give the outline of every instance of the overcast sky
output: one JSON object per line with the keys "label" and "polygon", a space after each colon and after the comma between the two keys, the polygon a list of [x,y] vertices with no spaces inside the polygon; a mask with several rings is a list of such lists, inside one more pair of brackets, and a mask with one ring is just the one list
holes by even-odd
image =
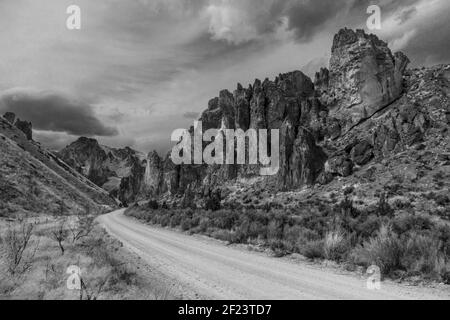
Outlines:
{"label": "overcast sky", "polygon": [[[10,110],[33,122],[36,139],[54,149],[59,149],[82,135],[96,137],[104,144],[116,147],[130,146],[146,153],[154,149],[165,153],[170,147],[170,133],[177,128],[188,128],[207,104],[222,89],[234,90],[238,81],[245,85],[257,78],[272,78],[282,72],[301,70],[311,76],[321,66],[327,65],[333,36],[340,27],[366,28],[367,8],[370,4],[378,4],[382,9],[382,29],[374,33],[389,42],[393,49],[405,51],[415,65],[427,65],[450,62],[449,55],[450,31],[448,19],[450,15],[450,0],[440,0],[209,0],[0,0],[0,111]],[[75,3],[81,8],[82,30],[69,31],[66,27],[66,7]]]}

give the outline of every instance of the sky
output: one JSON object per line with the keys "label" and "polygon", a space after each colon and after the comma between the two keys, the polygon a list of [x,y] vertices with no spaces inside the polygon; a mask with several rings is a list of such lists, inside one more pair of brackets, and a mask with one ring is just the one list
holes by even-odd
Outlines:
{"label": "sky", "polygon": [[[257,79],[273,78],[280,73],[301,70],[312,77],[319,68],[328,65],[333,35],[342,27],[367,29],[367,6],[375,4],[381,7],[382,29],[371,31],[387,42],[394,51],[402,51],[408,55],[414,66],[450,63],[450,25],[447,20],[450,15],[450,0],[173,0],[0,0],[0,112],[13,111],[20,117],[33,123],[35,139],[57,151],[81,136],[95,137],[103,144],[115,147],[129,146],[146,153],[155,150],[161,154],[167,152],[171,147],[170,134],[174,129],[189,128],[207,106],[208,101],[224,89],[234,90],[238,82],[245,86]],[[81,30],[70,30],[66,28],[67,8],[71,5],[78,5],[81,10]]]}

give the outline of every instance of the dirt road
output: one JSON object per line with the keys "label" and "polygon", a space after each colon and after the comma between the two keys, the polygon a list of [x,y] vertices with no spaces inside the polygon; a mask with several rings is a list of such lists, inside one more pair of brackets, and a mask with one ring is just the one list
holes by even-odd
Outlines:
{"label": "dirt road", "polygon": [[263,254],[226,246],[219,242],[202,237],[192,236],[160,228],[148,226],[123,215],[124,209],[100,217],[99,221],[111,235],[123,242],[125,247],[137,254],[143,261],[176,284],[178,290],[183,290],[185,298],[236,299],[381,299],[450,299],[450,292],[438,289],[411,287],[385,282],[381,283],[381,290],[368,290],[366,284],[366,280],[358,276],[339,274],[335,271],[326,270],[322,268],[283,259],[272,258]]}

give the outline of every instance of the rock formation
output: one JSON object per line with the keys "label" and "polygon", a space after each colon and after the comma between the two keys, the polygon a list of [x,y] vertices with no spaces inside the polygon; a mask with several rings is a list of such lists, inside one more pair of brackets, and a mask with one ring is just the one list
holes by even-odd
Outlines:
{"label": "rock formation", "polygon": [[[346,177],[352,174],[355,165],[365,165],[375,157],[378,149],[392,150],[397,138],[391,127],[381,126],[372,137],[351,140],[349,130],[363,120],[368,119],[391,103],[399,99],[403,91],[403,75],[409,60],[402,54],[392,54],[386,44],[373,35],[369,35],[360,30],[342,29],[334,38],[330,63],[330,70],[323,68],[317,73],[314,82],[300,71],[281,74],[273,81],[266,79],[262,81],[257,79],[245,89],[240,83],[233,93],[223,89],[217,97],[210,100],[200,119],[203,123],[203,131],[211,128],[248,129],[280,129],[280,169],[276,177],[267,178],[279,190],[297,188],[318,183],[329,183],[335,176]],[[230,182],[258,176],[258,166],[194,166],[190,165],[174,166],[168,156],[164,162],[153,152],[148,159],[143,188],[152,195],[169,192],[180,193],[192,186],[201,194]]]}
{"label": "rock formation", "polygon": [[89,138],[82,137],[59,152],[61,159],[96,184],[111,193],[111,195],[119,198],[119,200],[128,202],[133,201],[140,190],[145,163],[144,156],[138,152],[128,147],[121,149],[115,149],[100,145],[97,140]]}
{"label": "rock formation", "polygon": [[3,118],[7,120],[8,122],[16,127],[26,135],[27,140],[33,140],[32,126],[32,122],[23,121],[18,118],[16,120],[16,116],[14,113],[10,112],[6,112],[3,116]]}
{"label": "rock formation", "polygon": [[323,68],[316,74],[314,82],[300,71],[281,74],[273,80],[256,80],[246,87],[239,84],[233,92],[222,90],[217,97],[210,100],[207,109],[200,115],[204,131],[211,129],[280,129],[280,170],[276,176],[263,177],[259,176],[259,165],[175,165],[168,154],[164,159],[154,152],[139,161],[137,156],[130,153],[127,174],[118,174],[118,169],[111,166],[115,157],[93,142],[82,141],[83,149],[75,148],[62,158],[99,184],[113,177],[120,177],[117,195],[125,201],[154,198],[159,196],[182,199],[187,191],[202,200],[215,189],[242,183],[254,184],[256,180],[262,189],[278,191],[302,188],[317,185],[327,185],[353,176],[357,171],[422,143],[431,130],[448,130],[450,115],[448,98],[449,78],[449,66],[438,66],[434,68],[406,71],[408,58],[401,53],[392,53],[385,42],[360,30],[341,29],[334,39],[329,69]]}
{"label": "rock formation", "polygon": [[322,98],[330,108],[331,114],[342,120],[347,128],[371,116],[385,106],[399,98],[403,90],[403,74],[409,62],[408,58],[401,53],[392,54],[386,43],[380,40],[374,35],[368,35],[362,30],[356,30],[342,29],[334,38],[329,73],[323,70],[318,75],[316,83],[323,94]]}

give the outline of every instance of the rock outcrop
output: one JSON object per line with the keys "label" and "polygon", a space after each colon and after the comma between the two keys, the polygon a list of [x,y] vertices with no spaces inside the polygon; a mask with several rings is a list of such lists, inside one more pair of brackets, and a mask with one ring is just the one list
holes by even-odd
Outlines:
{"label": "rock outcrop", "polygon": [[[117,195],[126,202],[159,197],[174,199],[184,202],[193,197],[202,200],[216,190],[244,184],[251,190],[256,190],[255,183],[266,192],[297,189],[317,185],[328,185],[353,177],[357,172],[423,143],[432,131],[439,137],[448,127],[450,116],[448,96],[449,90],[449,66],[442,66],[426,69],[406,70],[409,59],[401,53],[392,53],[385,42],[360,30],[342,29],[334,38],[329,69],[323,68],[316,74],[314,82],[300,71],[281,74],[273,80],[256,80],[246,87],[239,83],[233,92],[222,90],[217,97],[210,100],[207,108],[201,115],[203,130],[213,129],[278,129],[280,134],[280,168],[275,176],[261,177],[259,173],[260,165],[175,165],[168,154],[164,159],[154,151],[140,161],[130,155],[131,162],[127,166],[129,174],[121,174],[108,163],[114,162],[104,147],[94,145],[83,151],[72,152],[64,158],[86,175],[99,182],[111,177],[121,177]],[[71,161],[71,157],[77,152],[95,155],[89,156],[77,156],[77,161]],[[202,201],[193,201],[199,206]]]}
{"label": "rock outcrop", "polygon": [[139,193],[139,189],[143,179],[143,173],[145,169],[145,160],[143,155],[136,151],[128,147],[121,149],[115,149],[100,145],[96,139],[82,137],[59,152],[61,159],[94,183],[108,191],[113,196],[118,197],[120,201],[128,202],[133,201]]}
{"label": "rock outcrop", "polygon": [[26,135],[27,140],[33,140],[32,125],[32,123],[27,121],[23,121],[18,118],[16,120],[16,116],[14,113],[10,112],[6,112],[3,116],[3,118],[7,120],[8,122],[16,127]]}
{"label": "rock outcrop", "polygon": [[14,124],[15,123],[16,115],[14,113],[10,112],[6,112],[3,116],[3,118],[7,120],[10,124]]}
{"label": "rock outcrop", "polygon": [[[349,130],[355,127],[401,97],[404,89],[403,75],[409,60],[402,54],[392,54],[386,44],[373,35],[369,35],[360,30],[355,31],[343,29],[335,36],[330,63],[330,70],[323,68],[317,73],[314,82],[300,71],[281,74],[272,81],[267,78],[263,81],[256,79],[248,88],[239,84],[233,93],[223,89],[217,97],[210,100],[200,119],[203,124],[203,130],[214,129],[280,129],[280,169],[277,175],[266,179],[271,186],[279,190],[298,188],[318,183],[328,183],[336,177],[348,177],[353,173],[354,167],[365,165],[376,157],[378,149],[392,150],[398,138],[392,131],[392,126],[382,126],[370,137],[359,139],[353,136]],[[232,166],[220,165],[212,166],[172,165],[168,156],[164,161],[152,152],[148,159],[143,188],[152,196],[162,193],[181,194],[188,188],[204,194],[215,188],[244,179],[258,176],[259,165]]]}
{"label": "rock outcrop", "polygon": [[316,76],[316,83],[320,92],[325,94],[321,97],[330,108],[331,114],[343,121],[344,127],[348,128],[371,116],[380,110],[380,108],[398,99],[403,91],[403,74],[409,62],[408,58],[402,53],[393,54],[385,42],[381,41],[374,35],[368,35],[362,30],[356,30],[342,29],[334,38],[329,73],[323,70]]}

